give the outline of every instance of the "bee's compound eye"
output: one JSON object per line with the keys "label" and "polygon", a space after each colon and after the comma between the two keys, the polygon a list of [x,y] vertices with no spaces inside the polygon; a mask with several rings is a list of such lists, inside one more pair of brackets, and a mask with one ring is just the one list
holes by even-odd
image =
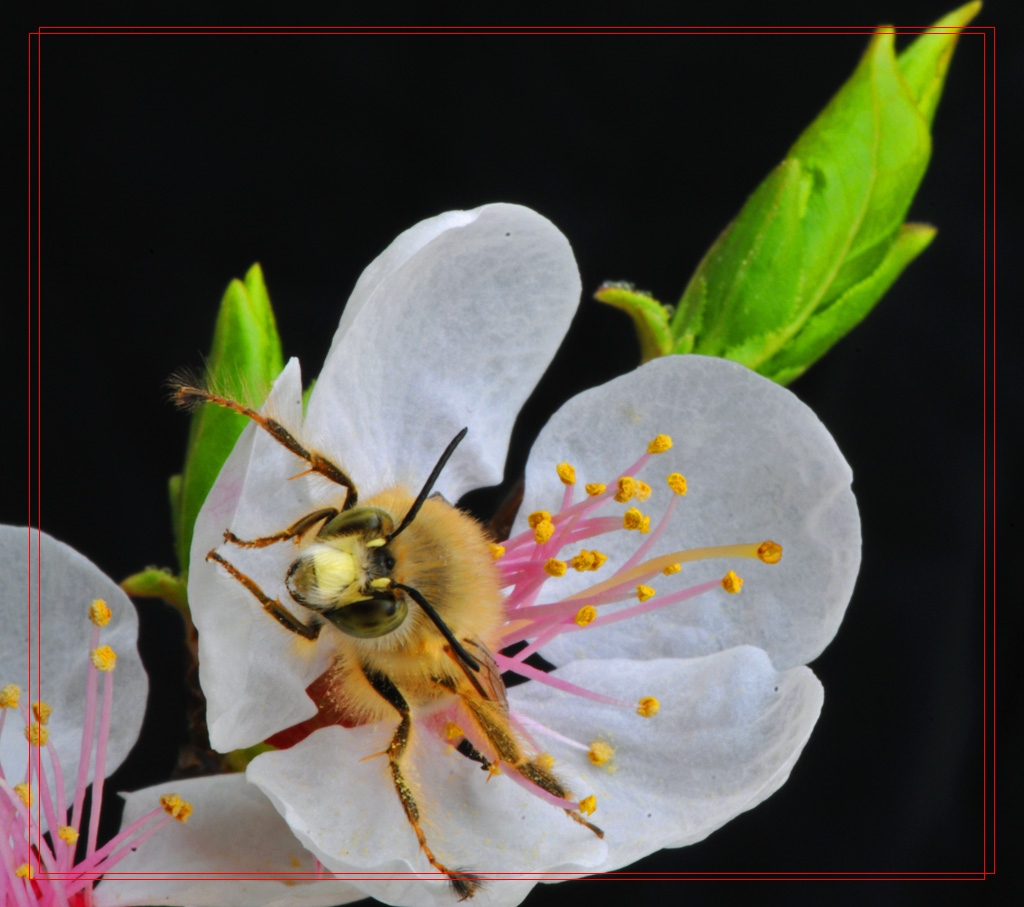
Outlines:
{"label": "bee's compound eye", "polygon": [[394,569],[396,562],[394,556],[387,548],[380,548],[376,557],[376,565],[380,575],[389,576]]}
{"label": "bee's compound eye", "polygon": [[322,613],[325,617],[346,634],[361,638],[372,638],[382,636],[396,629],[406,618],[409,609],[404,601],[389,596],[362,601],[339,607]]}
{"label": "bee's compound eye", "polygon": [[319,537],[325,539],[337,538],[349,535],[359,535],[368,540],[386,537],[393,529],[393,521],[389,514],[379,508],[357,507],[350,510],[341,512],[325,524],[319,533]]}

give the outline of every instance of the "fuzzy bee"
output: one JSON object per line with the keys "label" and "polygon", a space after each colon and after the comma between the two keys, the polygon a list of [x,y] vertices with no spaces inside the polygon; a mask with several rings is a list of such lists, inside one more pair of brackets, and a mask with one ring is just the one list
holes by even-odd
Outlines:
{"label": "fuzzy bee", "polygon": [[[569,790],[549,769],[546,758],[530,751],[511,724],[503,680],[491,653],[499,648],[505,616],[499,580],[486,531],[476,520],[430,491],[467,430],[457,433],[416,495],[402,486],[391,487],[362,502],[355,482],[329,458],[307,448],[283,424],[242,404],[193,384],[175,383],[174,398],[187,410],[209,402],[244,414],[307,465],[308,469],[344,489],[337,506],[314,510],[275,534],[243,540],[226,527],[224,542],[241,549],[257,549],[288,542],[296,543],[298,552],[288,568],[283,584],[306,618],[297,617],[216,549],[205,556],[246,588],[266,614],[290,632],[311,641],[330,631],[335,648],[328,686],[335,711],[354,724],[398,721],[386,754],[394,788],[425,857],[449,882],[460,900],[471,897],[481,884],[472,873],[447,866],[432,850],[423,829],[420,810],[405,767],[414,720],[458,703],[470,726],[456,734],[456,750],[491,773],[503,767],[555,798],[572,801]],[[568,816],[600,837],[604,834],[577,810],[565,809]]]}

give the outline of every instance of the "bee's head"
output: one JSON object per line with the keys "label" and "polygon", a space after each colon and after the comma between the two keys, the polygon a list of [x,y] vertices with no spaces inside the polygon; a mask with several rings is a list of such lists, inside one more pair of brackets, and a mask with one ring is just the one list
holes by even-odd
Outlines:
{"label": "bee's head", "polygon": [[391,574],[396,561],[387,544],[395,525],[390,514],[378,508],[357,507],[338,514],[326,523],[315,540],[292,564],[286,577],[288,591],[296,602],[316,611],[348,635],[365,638],[382,636],[396,629],[406,618],[408,609],[404,599],[397,597],[391,587]]}

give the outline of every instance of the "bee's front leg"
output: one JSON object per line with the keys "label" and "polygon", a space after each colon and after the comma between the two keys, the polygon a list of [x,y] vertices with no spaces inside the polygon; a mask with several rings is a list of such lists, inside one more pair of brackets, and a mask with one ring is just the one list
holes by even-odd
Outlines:
{"label": "bee's front leg", "polygon": [[229,574],[249,591],[260,603],[266,612],[288,630],[308,640],[314,640],[318,638],[322,624],[318,622],[308,625],[301,622],[282,606],[279,600],[271,598],[260,588],[258,584],[219,554],[215,549],[207,553],[206,560],[214,561],[221,565]]}
{"label": "bee's front leg", "polygon": [[480,881],[466,872],[449,869],[437,859],[428,845],[420,821],[419,807],[402,771],[401,761],[408,745],[411,729],[411,716],[409,706],[400,691],[386,675],[361,665],[364,674],[375,691],[399,713],[400,721],[386,752],[389,760],[393,783],[408,820],[416,835],[421,849],[432,866],[447,877],[454,891],[462,901],[470,897],[480,888]]}
{"label": "bee's front leg", "polygon": [[230,529],[225,530],[223,536],[225,541],[243,548],[261,548],[272,544],[301,536],[319,522],[326,521],[334,518],[339,512],[337,508],[323,508],[302,517],[284,530],[269,536],[248,540],[244,540],[235,535]]}

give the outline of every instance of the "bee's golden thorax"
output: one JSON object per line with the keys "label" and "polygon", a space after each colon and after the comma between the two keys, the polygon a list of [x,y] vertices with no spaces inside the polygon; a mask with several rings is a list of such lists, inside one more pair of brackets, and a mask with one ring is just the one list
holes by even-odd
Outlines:
{"label": "bee's golden thorax", "polygon": [[[496,649],[504,616],[498,574],[483,527],[474,519],[437,496],[427,499],[413,522],[388,547],[395,563],[390,576],[396,582],[417,589],[436,610],[457,638],[475,640]],[[432,679],[460,674],[460,668],[445,651],[446,642],[428,618],[410,600],[408,618],[394,631],[375,639],[351,640],[346,648],[361,661],[390,676],[402,689],[410,691],[420,685],[432,687],[431,698],[443,692]],[[412,504],[415,497],[402,487],[383,491],[363,504],[386,511],[398,523]]]}

